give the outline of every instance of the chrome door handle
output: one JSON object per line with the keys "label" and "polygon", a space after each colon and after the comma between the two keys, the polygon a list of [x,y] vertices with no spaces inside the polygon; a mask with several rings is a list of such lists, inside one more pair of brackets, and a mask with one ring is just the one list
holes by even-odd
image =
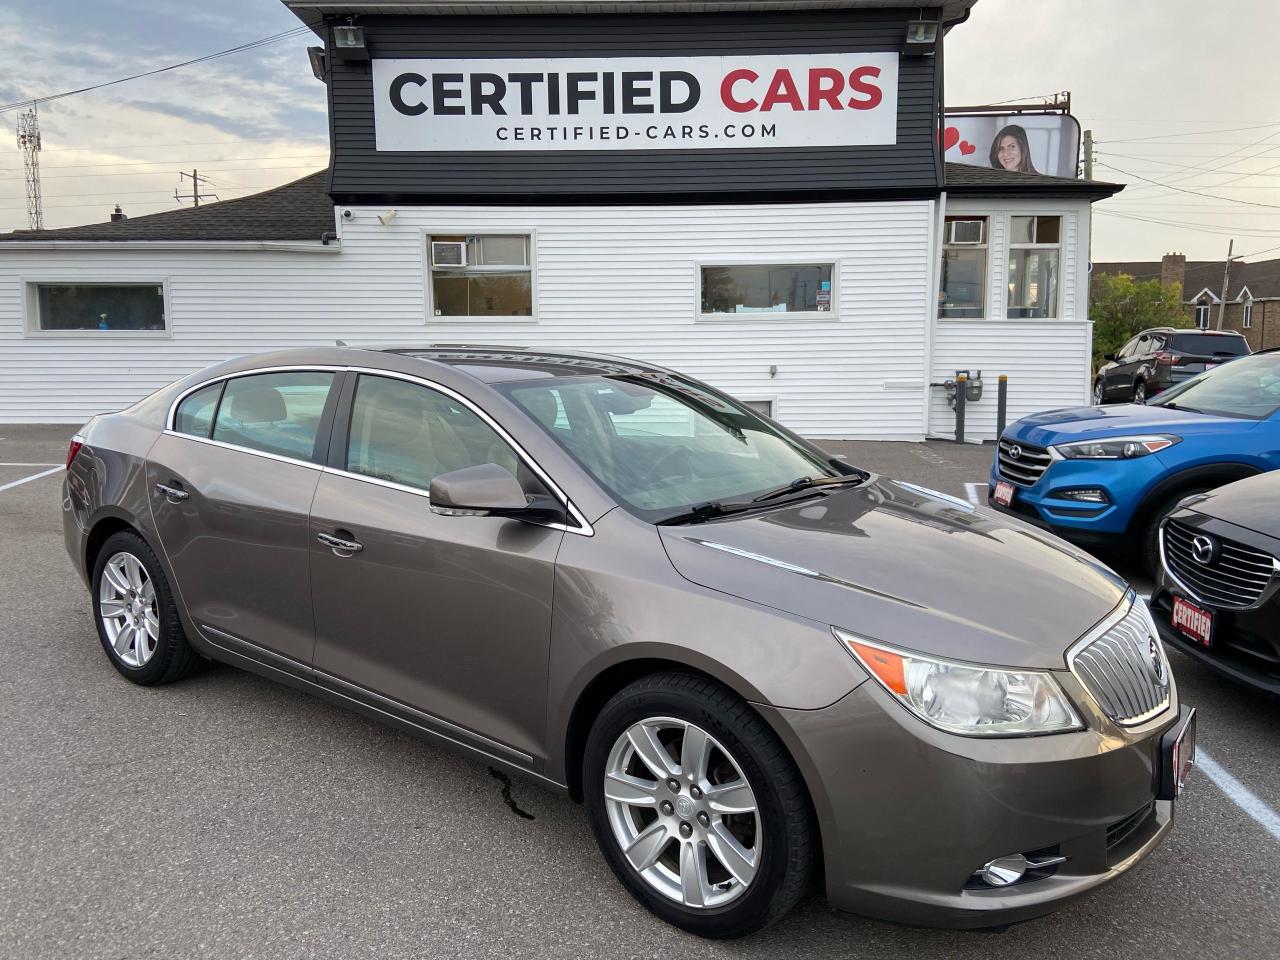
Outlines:
{"label": "chrome door handle", "polygon": [[163,494],[170,503],[178,503],[188,500],[190,496],[188,492],[176,487],[157,482],[153,485],[157,492]]}
{"label": "chrome door handle", "polygon": [[325,533],[317,533],[317,540],[321,543],[332,548],[335,555],[340,556],[349,556],[360,551],[364,548],[361,543],[351,540],[347,540]]}

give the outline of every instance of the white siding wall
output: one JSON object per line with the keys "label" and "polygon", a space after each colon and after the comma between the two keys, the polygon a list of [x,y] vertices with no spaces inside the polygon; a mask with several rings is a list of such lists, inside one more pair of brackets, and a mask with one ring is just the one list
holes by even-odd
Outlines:
{"label": "white siding wall", "polygon": [[[0,422],[70,422],[125,405],[178,376],[228,356],[299,344],[469,342],[533,345],[614,353],[671,365],[746,399],[774,399],[777,417],[806,435],[833,438],[918,438],[923,435],[924,334],[930,296],[929,244],[934,204],[923,202],[687,207],[403,208],[388,227],[376,220],[383,208],[353,208],[354,219],[340,222],[342,252],[178,250],[21,250],[0,244]],[[536,322],[442,322],[428,316],[424,301],[424,235],[459,230],[529,230],[535,235]],[[109,279],[114,276],[167,282],[171,338],[30,337],[24,333],[22,284],[31,280]],[[697,262],[770,261],[835,262],[836,312],[811,318],[699,322]]]}
{"label": "white siding wall", "polygon": [[[946,214],[980,214],[990,217],[986,319],[941,319],[936,322],[932,360],[932,382],[953,379],[956,369],[982,370],[985,386],[982,401],[966,405],[966,441],[992,440],[995,436],[998,375],[1009,375],[1007,423],[1042,410],[1088,403],[1092,331],[1087,312],[1088,292],[1089,204],[1082,201],[1012,201],[948,200]],[[1006,320],[1009,216],[1034,214],[1063,216],[1059,318],[1054,320]],[[955,418],[942,389],[931,390],[929,414],[930,435],[954,438]]]}

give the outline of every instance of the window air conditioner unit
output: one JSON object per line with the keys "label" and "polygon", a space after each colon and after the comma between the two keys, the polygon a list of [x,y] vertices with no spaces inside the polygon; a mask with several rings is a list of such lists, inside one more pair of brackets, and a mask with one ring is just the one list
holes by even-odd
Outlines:
{"label": "window air conditioner unit", "polygon": [[431,241],[431,255],[432,265],[436,267],[467,267],[467,243],[459,241]]}
{"label": "window air conditioner unit", "polygon": [[981,244],[984,239],[984,230],[985,222],[979,218],[974,220],[956,220],[947,222],[946,243],[954,245],[975,244]]}

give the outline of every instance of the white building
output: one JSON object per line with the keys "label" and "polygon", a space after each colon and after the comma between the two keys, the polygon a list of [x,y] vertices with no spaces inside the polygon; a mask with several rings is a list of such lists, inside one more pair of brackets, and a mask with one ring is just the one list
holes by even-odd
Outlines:
{"label": "white building", "polygon": [[[942,164],[937,145],[943,31],[925,55],[906,49],[907,23],[920,7],[891,1],[796,3],[794,13],[763,12],[770,3],[738,3],[732,13],[605,13],[646,4],[526,4],[527,16],[485,13],[519,5],[412,3],[286,3],[325,38],[334,148],[331,170],[253,197],[86,227],[0,235],[0,422],[74,422],[125,405],[195,368],[238,354],[301,344],[489,343],[611,352],[672,366],[770,409],[777,419],[810,437],[908,439],[952,435],[955,420],[940,384],[961,369],[982,370],[988,389],[969,409],[967,438],[993,437],[997,374],[1010,376],[1009,417],[1088,400],[1091,333],[1086,304],[1090,203],[1119,189],[1112,185]],[[524,139],[533,131],[692,134],[772,126],[775,147],[656,145],[563,150]],[[857,116],[828,118],[831,84],[859,77]],[[332,29],[354,16],[364,32],[355,51],[334,49]],[[925,11],[933,20],[957,21],[975,0],[956,0]],[[652,107],[647,116],[590,116],[589,92],[598,108]],[[752,102],[773,108],[748,122],[724,112]],[[541,102],[521,68],[537,63],[548,98]],[[563,118],[573,76],[580,114]],[[721,102],[686,106],[697,89],[713,100],[718,85]],[[662,8],[713,8],[724,4],[662,3]],[[430,138],[443,137],[469,150],[444,149]],[[682,106],[679,123],[660,114]],[[430,113],[427,131],[410,122]]]}

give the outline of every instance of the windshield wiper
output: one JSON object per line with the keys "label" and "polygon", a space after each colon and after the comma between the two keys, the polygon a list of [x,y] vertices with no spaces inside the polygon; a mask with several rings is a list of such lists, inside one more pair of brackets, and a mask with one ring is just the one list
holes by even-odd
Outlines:
{"label": "windshield wiper", "polygon": [[1167,409],[1171,409],[1199,414],[1203,414],[1205,412],[1196,408],[1178,404],[1174,402],[1168,402],[1161,405]]}
{"label": "windshield wiper", "polygon": [[700,522],[714,518],[760,509],[770,502],[787,496],[798,495],[797,500],[821,494],[823,487],[862,483],[867,478],[858,474],[824,478],[802,477],[784,486],[767,492],[748,501],[711,501],[694,506],[689,510],[657,521],[657,525],[677,525]]}
{"label": "windshield wiper", "polygon": [[803,476],[792,481],[788,484],[766,492],[753,498],[752,503],[758,503],[775,499],[782,496],[810,488],[862,483],[867,478],[861,475],[842,475],[838,476],[817,478],[810,476]]}

